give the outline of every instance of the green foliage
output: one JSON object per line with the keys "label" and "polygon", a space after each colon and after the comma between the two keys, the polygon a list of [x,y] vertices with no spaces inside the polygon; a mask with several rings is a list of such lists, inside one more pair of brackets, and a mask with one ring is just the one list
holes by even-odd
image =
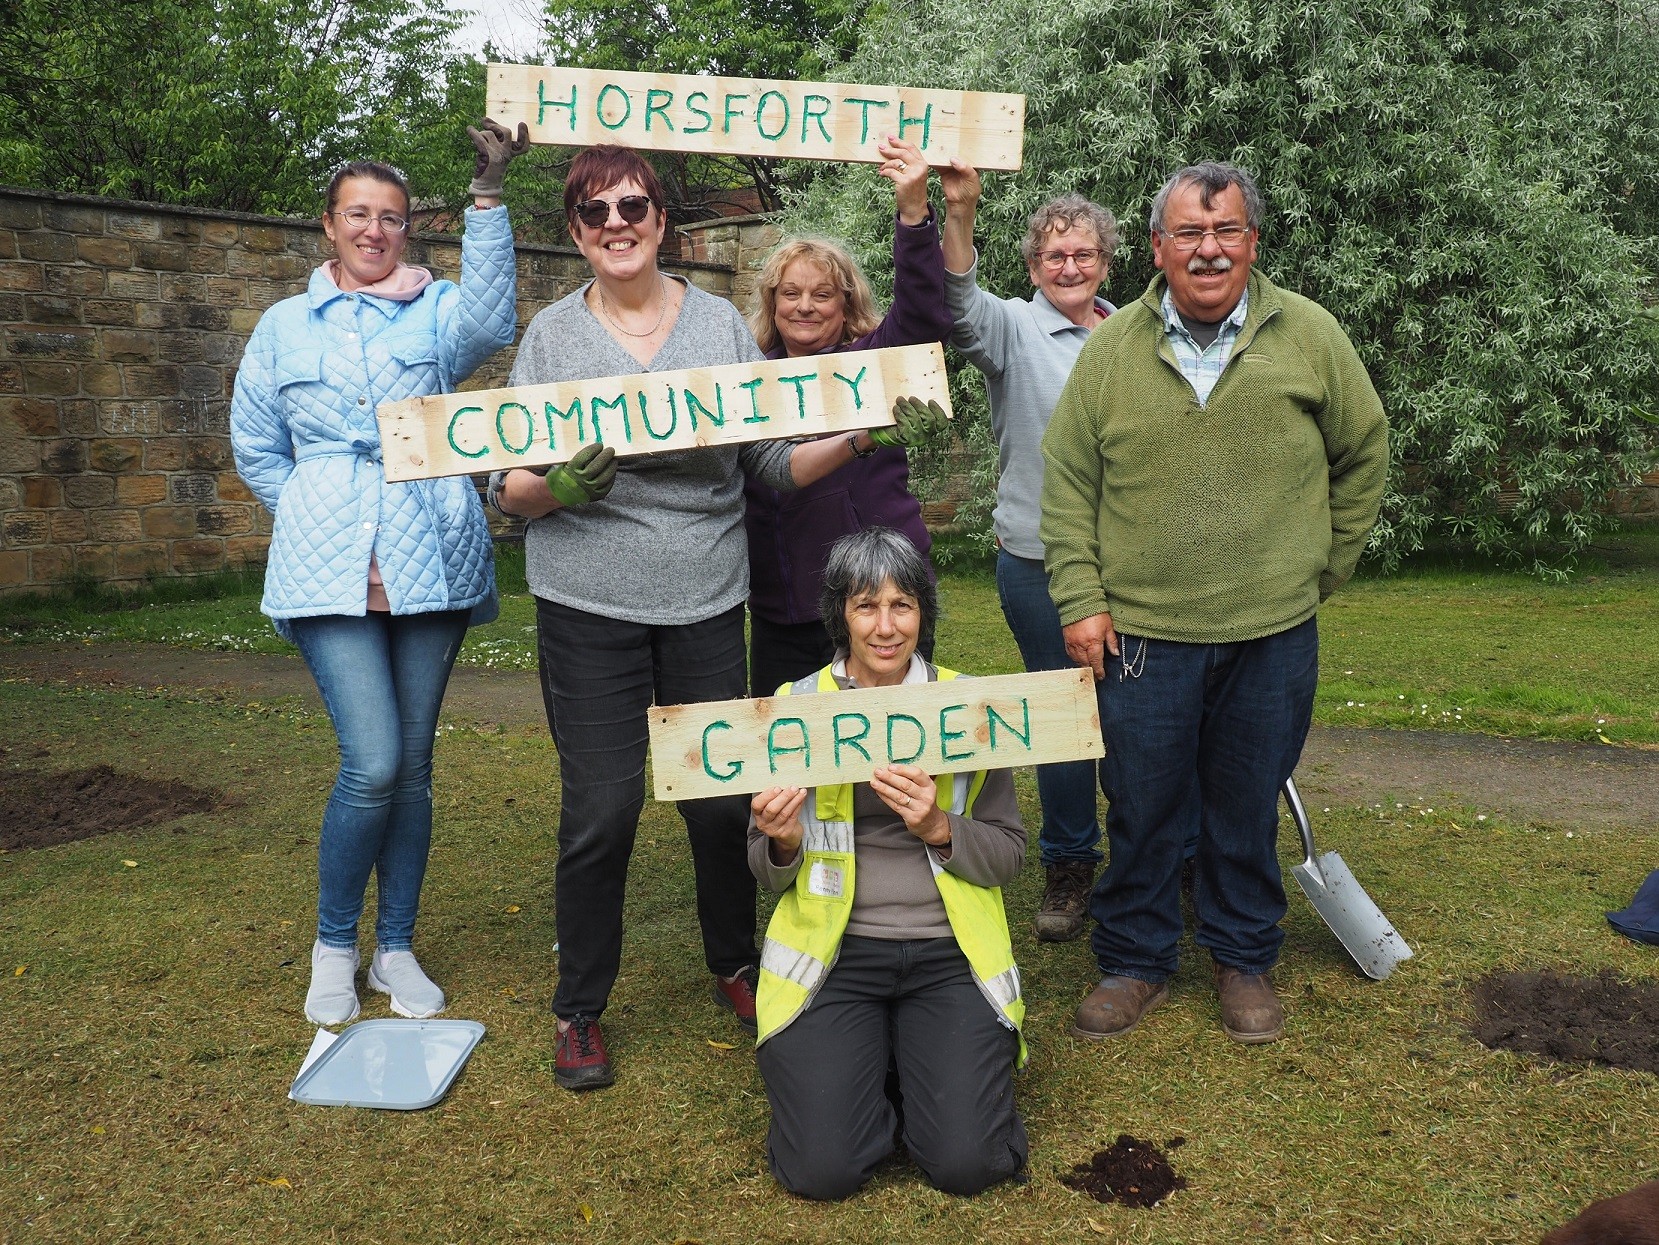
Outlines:
{"label": "green foliage", "polygon": [[438,0],[17,0],[0,19],[0,59],[9,66],[0,89],[0,183],[234,210],[312,214],[332,169],[349,159],[382,158],[406,170],[416,195],[459,198],[470,173],[471,151],[462,127],[481,109],[482,67],[454,59],[446,48],[457,21]]}
{"label": "green foliage", "polygon": [[[1513,0],[1456,0],[1448,5],[1317,5],[1304,0],[1061,0],[1036,21],[1009,0],[895,0],[868,20],[857,51],[833,77],[1022,92],[1027,98],[1024,170],[990,176],[978,218],[983,280],[1003,295],[1030,290],[1016,250],[1028,213],[1052,195],[1075,188],[1116,211],[1132,244],[1118,259],[1110,293],[1120,303],[1139,295],[1152,273],[1143,224],[1155,190],[1174,168],[1202,159],[1233,159],[1256,172],[1267,200],[1260,264],[1271,277],[1324,303],[1351,333],[1391,413],[1395,463],[1371,554],[1389,566],[1439,534],[1549,574],[1607,528],[1606,496],[1653,460],[1654,440],[1642,413],[1659,410],[1659,322],[1640,313],[1659,222],[1659,99],[1650,82],[1659,54],[1659,23],[1646,0],[1573,0],[1543,9]],[[848,236],[867,265],[884,264],[888,207],[870,169],[848,167],[819,178],[793,206],[789,223]],[[988,438],[976,433],[979,475]]]}

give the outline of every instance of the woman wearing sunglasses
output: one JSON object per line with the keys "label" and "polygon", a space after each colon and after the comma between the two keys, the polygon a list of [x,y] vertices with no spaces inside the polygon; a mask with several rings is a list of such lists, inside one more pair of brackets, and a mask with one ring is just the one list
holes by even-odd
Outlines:
{"label": "woman wearing sunglasses", "polygon": [[262,609],[298,648],[313,675],[336,730],[341,760],[319,833],[318,923],[305,1016],[316,1025],[346,1024],[359,1013],[357,929],[371,872],[377,877],[376,949],[366,978],[399,1015],[422,1018],[444,1010],[445,993],[426,976],[411,948],[432,829],[431,762],[436,720],[448,676],[469,620],[488,621],[496,605],[490,537],[476,491],[465,477],[394,483],[384,481],[376,407],[383,402],[450,391],[514,336],[516,279],[512,231],[500,198],[507,161],[529,147],[525,126],[516,139],[487,119],[472,136],[478,155],[463,239],[460,286],[401,262],[408,239],[411,194],[401,173],[386,164],[361,160],[339,168],[328,185],[322,227],[336,255],[313,272],[305,293],[279,302],[260,318],[236,378],[231,414],[232,442],[239,474],[274,518]]}
{"label": "woman wearing sunglasses", "polygon": [[[1039,208],[1031,217],[1020,250],[1034,291],[1029,300],[996,297],[978,286],[973,231],[981,184],[977,170],[953,160],[951,175],[943,177],[947,218],[942,234],[947,299],[956,324],[952,343],[985,375],[1000,466],[993,522],[998,545],[997,584],[1005,616],[1028,671],[1074,668],[1064,648],[1059,616],[1049,596],[1039,524],[1043,471],[1040,442],[1071,368],[1093,329],[1116,309],[1100,296],[1117,242],[1117,226],[1111,212],[1077,194],[1062,195]],[[1082,934],[1097,863],[1101,858],[1094,763],[1084,761],[1037,766],[1042,820],[1039,844],[1047,882],[1034,927],[1040,941],[1066,941]]]}
{"label": "woman wearing sunglasses", "polygon": [[[908,489],[908,462],[904,448],[877,445],[864,433],[854,440],[855,461],[814,485],[785,495],[753,477],[745,481],[746,525],[750,562],[751,695],[764,696],[830,662],[834,649],[819,611],[819,598],[829,551],[840,538],[874,525],[901,530],[925,556],[932,546],[918,502]],[[893,248],[895,298],[884,317],[876,311],[868,282],[856,261],[836,243],[811,237],[786,241],[772,252],[761,272],[750,327],[767,358],[775,359],[945,341],[954,326],[946,304],[938,225],[928,201],[928,166],[916,145],[889,135],[877,148],[884,159],[877,172],[893,184],[896,209]]]}
{"label": "woman wearing sunglasses", "polygon": [[[841,437],[804,443],[759,442],[628,457],[595,443],[546,474],[519,468],[491,477],[491,500],[506,514],[526,518],[526,572],[537,610],[540,677],[563,782],[555,880],[559,975],[552,1006],[559,1023],[554,1077],[566,1089],[585,1090],[611,1085],[614,1071],[598,1025],[620,967],[624,881],[643,803],[648,707],[742,697],[745,685],[744,609],[749,577],[742,527],[744,478],[754,475],[780,491],[804,485],[853,460],[854,450]],[[758,361],[761,356],[742,318],[732,305],[660,270],[656,258],[667,225],[662,187],[651,165],[627,148],[602,144],[577,155],[566,178],[565,204],[571,237],[594,271],[590,283],[537,315],[526,330],[510,379],[517,386]],[[747,800],[736,796],[681,802],[696,875],[697,914],[714,999],[754,1030],[755,883],[746,865]]]}

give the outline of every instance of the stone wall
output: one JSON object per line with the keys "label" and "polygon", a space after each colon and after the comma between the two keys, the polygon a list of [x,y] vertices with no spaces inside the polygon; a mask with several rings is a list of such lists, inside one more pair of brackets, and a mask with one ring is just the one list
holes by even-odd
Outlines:
{"label": "stone wall", "polygon": [[[312,269],[327,255],[319,223],[0,188],[0,593],[51,588],[74,580],[126,585],[159,576],[201,574],[264,561],[270,520],[236,476],[228,438],[229,399],[245,342],[266,307],[303,289]],[[537,311],[576,288],[590,273],[575,250],[525,244],[518,248],[520,330]],[[449,236],[416,234],[407,257],[443,278],[458,279],[460,242]],[[672,267],[707,290],[729,296],[734,278],[728,266],[693,261]],[[494,356],[466,388],[504,385],[513,356],[511,347]]]}

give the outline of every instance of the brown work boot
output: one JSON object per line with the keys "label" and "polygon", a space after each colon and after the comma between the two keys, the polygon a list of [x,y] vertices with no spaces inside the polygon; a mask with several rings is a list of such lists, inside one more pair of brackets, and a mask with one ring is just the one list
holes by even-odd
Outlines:
{"label": "brown work boot", "polygon": [[1249,974],[1216,962],[1215,974],[1220,1000],[1222,1027],[1229,1038],[1244,1044],[1265,1044],[1279,1039],[1284,1032],[1282,1006],[1274,991],[1269,973]]}
{"label": "brown work boot", "polygon": [[1039,941],[1052,942],[1070,941],[1080,936],[1084,931],[1095,874],[1094,862],[1088,861],[1069,861],[1046,866],[1046,882],[1044,894],[1034,921],[1035,934]]}
{"label": "brown work boot", "polygon": [[1077,1009],[1072,1030],[1075,1036],[1091,1039],[1099,1039],[1120,1036],[1130,1032],[1138,1025],[1143,1017],[1168,999],[1168,986],[1165,982],[1154,983],[1123,976],[1107,975]]}

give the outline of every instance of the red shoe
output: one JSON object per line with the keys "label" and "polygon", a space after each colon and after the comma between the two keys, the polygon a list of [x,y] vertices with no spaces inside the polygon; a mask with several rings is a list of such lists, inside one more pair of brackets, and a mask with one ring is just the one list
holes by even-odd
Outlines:
{"label": "red shoe", "polygon": [[555,1080],[561,1087],[574,1091],[602,1088],[613,1084],[614,1076],[597,1017],[578,1015],[559,1033],[555,1064]]}
{"label": "red shoe", "polygon": [[713,991],[716,1002],[734,1012],[739,1023],[751,1033],[757,1033],[756,1005],[757,970],[752,966],[746,966],[730,979],[716,976]]}

